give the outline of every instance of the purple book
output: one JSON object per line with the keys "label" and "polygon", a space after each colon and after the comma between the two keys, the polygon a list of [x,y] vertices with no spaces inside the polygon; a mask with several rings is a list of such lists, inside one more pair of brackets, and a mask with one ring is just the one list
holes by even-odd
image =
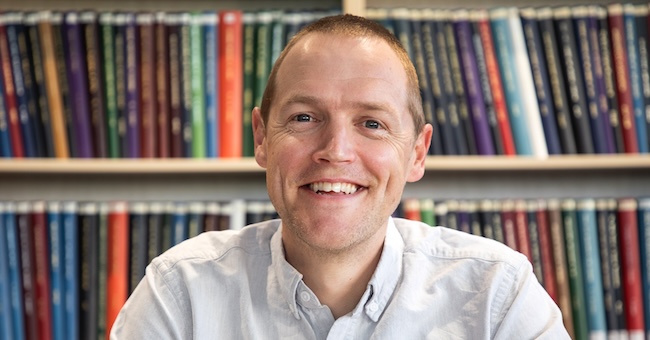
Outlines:
{"label": "purple book", "polygon": [[453,22],[458,48],[466,94],[468,99],[469,113],[471,117],[476,145],[476,149],[480,155],[494,155],[495,151],[489,126],[485,104],[480,82],[479,74],[472,39],[472,30],[467,11],[461,10],[455,13]]}
{"label": "purple book", "polygon": [[125,158],[139,158],[141,153],[140,140],[141,123],[140,110],[140,71],[138,63],[139,59],[139,37],[137,33],[137,27],[134,13],[125,13],[125,33],[124,37],[125,41],[124,57],[126,70],[125,76],[126,102],[126,141]]}
{"label": "purple book", "polygon": [[78,13],[74,12],[69,12],[65,14],[63,29],[62,33],[67,67],[66,66],[69,85],[69,90],[75,138],[76,156],[80,158],[90,158],[94,157],[93,150],[94,150],[93,141],[91,134],[90,115],[88,93],[87,72],[85,56],[85,52],[83,45]]}

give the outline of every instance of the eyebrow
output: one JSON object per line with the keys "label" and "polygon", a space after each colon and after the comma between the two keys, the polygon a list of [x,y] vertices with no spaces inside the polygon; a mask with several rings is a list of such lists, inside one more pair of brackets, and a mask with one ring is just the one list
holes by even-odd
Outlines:
{"label": "eyebrow", "polygon": [[[373,111],[394,112],[395,110],[392,106],[386,103],[373,101],[354,101],[351,106],[353,109],[367,111]],[[296,95],[289,98],[283,105],[284,106],[295,104],[304,104],[316,106],[321,106],[322,101],[319,97],[308,95]]]}

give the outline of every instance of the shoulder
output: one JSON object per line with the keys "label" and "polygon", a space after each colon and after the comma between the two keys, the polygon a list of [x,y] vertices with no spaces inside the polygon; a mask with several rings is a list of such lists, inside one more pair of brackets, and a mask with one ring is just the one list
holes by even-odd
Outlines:
{"label": "shoulder", "polygon": [[180,264],[222,261],[228,261],[234,258],[244,261],[251,258],[258,258],[262,256],[270,256],[270,239],[277,230],[280,224],[280,220],[273,220],[247,226],[239,230],[209,231],[184,241],[166,251],[151,262],[152,266],[163,272]]}
{"label": "shoulder", "polygon": [[522,254],[503,244],[494,240],[443,227],[432,227],[424,223],[395,218],[395,224],[405,243],[405,254],[418,254],[437,259],[460,260],[470,260],[504,265],[515,268],[520,268],[528,262],[527,258]]}

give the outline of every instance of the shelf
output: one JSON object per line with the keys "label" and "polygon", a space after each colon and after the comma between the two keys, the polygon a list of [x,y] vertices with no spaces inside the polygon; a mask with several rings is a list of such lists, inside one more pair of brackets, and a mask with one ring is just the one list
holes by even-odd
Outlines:
{"label": "shelf", "polygon": [[[264,169],[258,166],[253,158],[244,158],[240,159],[81,159],[64,160],[52,159],[8,159],[0,160],[0,174],[186,174],[224,174],[247,173],[263,173]],[[606,156],[590,155],[558,156],[541,159],[522,157],[511,157],[497,156],[493,157],[449,156],[428,157],[426,161],[426,168],[428,172],[444,171],[555,171],[578,170],[608,170],[629,169],[650,170],[650,155],[610,155]]]}

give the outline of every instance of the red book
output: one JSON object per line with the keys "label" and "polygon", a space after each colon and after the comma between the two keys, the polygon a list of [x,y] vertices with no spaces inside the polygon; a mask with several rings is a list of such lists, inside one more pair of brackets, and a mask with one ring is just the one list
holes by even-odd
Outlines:
{"label": "red book", "polygon": [[165,13],[158,13],[156,17],[154,37],[155,35],[155,60],[156,74],[155,78],[156,90],[156,109],[157,115],[156,119],[157,133],[157,156],[161,158],[167,158],[171,156],[170,143],[170,135],[171,129],[169,112],[170,104],[169,71],[169,52],[167,34],[167,28],[165,22]]}
{"label": "red book", "polygon": [[528,228],[527,205],[525,200],[516,200],[515,204],[514,215],[514,224],[516,231],[517,242],[518,248],[517,250],[523,254],[528,258],[531,263],[533,263],[533,259],[530,241],[529,236]]}
{"label": "red book", "polygon": [[50,280],[50,259],[48,238],[47,221],[44,201],[33,202],[31,211],[34,256],[35,288],[36,315],[40,337],[39,339],[48,340],[52,338],[52,318]]}
{"label": "red book", "polygon": [[225,158],[242,157],[243,140],[243,60],[242,13],[238,9],[219,12],[219,69],[219,94],[220,98],[219,109],[219,155]]}
{"label": "red book", "polygon": [[141,13],[136,15],[137,30],[139,35],[140,49],[140,90],[141,130],[141,147],[140,154],[142,158],[154,158],[156,155],[156,108],[157,101],[156,92],[156,74],[154,28],[154,18],[152,13]]}
{"label": "red book", "polygon": [[514,250],[518,250],[517,239],[515,225],[514,205],[514,201],[510,200],[506,200],[502,202],[501,209],[501,214],[505,244]]}
{"label": "red book", "polygon": [[493,103],[504,148],[504,154],[513,156],[516,155],[516,151],[509,119],[501,77],[494,47],[489,19],[486,16],[478,21],[479,27],[479,31],[484,51],[486,67],[493,99]]}
{"label": "red book", "polygon": [[412,198],[407,198],[402,202],[404,218],[415,221],[421,221],[420,203],[418,199]]}
{"label": "red book", "polygon": [[553,300],[557,303],[558,301],[557,282],[555,274],[555,265],[553,257],[553,245],[551,241],[551,235],[546,200],[537,200],[537,209],[536,213],[540,250],[544,287]]}
{"label": "red book", "polygon": [[23,308],[24,328],[25,339],[39,339],[39,325],[37,317],[36,286],[36,281],[33,232],[31,210],[31,206],[29,202],[19,202],[17,206],[16,221],[17,225],[20,254],[20,261],[21,268]]}
{"label": "red book", "polygon": [[618,97],[620,122],[622,128],[625,153],[638,153],[638,144],[635,126],[635,120],[633,110],[633,104],[628,64],[628,59],[625,36],[625,28],[623,14],[623,8],[621,4],[612,4],[608,6],[611,46],[612,58],[615,77],[616,91]]}
{"label": "red book", "polygon": [[621,264],[621,272],[623,287],[625,316],[629,338],[643,338],[644,334],[644,314],[641,267],[637,213],[637,203],[635,199],[629,198],[625,198],[618,201],[618,210],[619,224],[618,228]]}
{"label": "red book", "polygon": [[107,298],[106,305],[106,320],[107,340],[111,328],[124,303],[126,302],[129,292],[128,288],[129,272],[129,224],[128,220],[129,216],[126,202],[116,202],[111,205],[108,217],[108,246],[107,277],[106,294]]}
{"label": "red book", "polygon": [[18,113],[17,99],[14,88],[13,78],[10,55],[4,23],[4,19],[0,17],[0,62],[1,64],[0,81],[4,81],[5,98],[5,102],[12,147],[12,153],[14,158],[24,158],[24,151],[22,139],[22,135]]}

